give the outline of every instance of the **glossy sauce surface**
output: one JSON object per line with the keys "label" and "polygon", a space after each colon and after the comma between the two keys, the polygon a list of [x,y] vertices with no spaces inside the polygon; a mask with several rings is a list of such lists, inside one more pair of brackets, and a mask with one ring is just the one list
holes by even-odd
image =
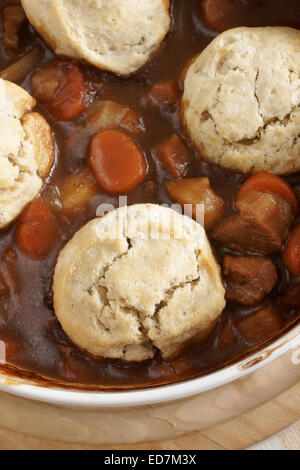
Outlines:
{"label": "glossy sauce surface", "polygon": [[[0,257],[2,261],[2,268],[9,271],[13,287],[8,298],[0,300],[0,339],[7,343],[7,361],[14,366],[39,376],[70,384],[93,387],[122,388],[134,388],[178,381],[188,377],[199,376],[233,361],[245,355],[281,334],[299,319],[299,312],[282,310],[278,307],[280,320],[278,329],[258,328],[253,335],[242,334],[246,330],[237,327],[242,318],[250,318],[253,311],[229,304],[209,339],[203,344],[190,345],[177,359],[166,363],[158,354],[153,360],[138,364],[105,359],[97,360],[82,352],[74,346],[62,330],[55,316],[52,303],[52,278],[57,256],[61,248],[86,222],[95,217],[97,208],[102,203],[118,205],[118,198],[107,194],[99,188],[99,193],[92,198],[87,206],[67,215],[60,212],[56,214],[58,233],[54,248],[48,258],[38,261],[28,258],[16,245],[14,236],[17,222],[0,234]],[[173,78],[179,82],[181,72],[189,60],[212,40],[217,33],[204,27],[199,0],[173,0],[172,5],[173,27],[152,61],[133,77],[123,79],[83,64],[89,88],[89,103],[98,98],[128,105],[139,112],[145,121],[146,131],[135,137],[136,141],[145,152],[148,166],[147,182],[155,183],[157,190],[156,196],[150,196],[145,182],[128,195],[129,204],[148,202],[172,204],[162,183],[172,178],[161,166],[152,150],[175,133],[182,135],[177,107],[167,112],[146,104],[143,99],[153,84]],[[38,103],[37,110],[43,114],[52,126],[57,147],[56,165],[43,190],[43,195],[46,201],[69,175],[80,169],[88,166],[87,155],[91,138],[86,129],[86,112],[73,121],[61,122],[55,121],[42,105]],[[239,0],[239,16],[231,26],[289,25],[300,28],[300,9],[298,0],[272,0],[253,5],[251,1]],[[217,194],[226,199],[228,215],[234,211],[234,200],[239,189],[246,177],[194,159],[187,176],[192,177],[207,176]],[[44,53],[40,67],[58,59],[27,23],[22,30],[22,50],[20,54],[15,54],[7,50],[0,38],[0,69],[4,68],[26,52],[39,44]],[[289,275],[278,255],[272,257],[280,273],[280,281],[263,306],[271,299],[275,302],[279,294],[289,282]],[[290,176],[288,180],[300,195],[300,174]],[[31,73],[19,84],[30,92]],[[228,250],[215,245],[216,253],[220,260]],[[1,8],[16,2],[2,0],[0,4]],[[195,156],[195,151],[187,140],[191,154]],[[18,256],[15,260],[10,249]]]}

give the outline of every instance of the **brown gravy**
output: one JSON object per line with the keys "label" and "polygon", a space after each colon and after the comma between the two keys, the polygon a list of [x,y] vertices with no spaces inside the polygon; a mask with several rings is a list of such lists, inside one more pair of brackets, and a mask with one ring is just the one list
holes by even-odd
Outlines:
{"label": "brown gravy", "polygon": [[[79,210],[68,219],[57,217],[59,235],[54,249],[46,259],[39,261],[31,260],[19,249],[14,240],[16,222],[0,234],[0,259],[10,248],[17,253],[17,260],[10,265],[15,287],[8,298],[0,301],[0,339],[7,343],[7,362],[18,368],[38,376],[69,384],[112,389],[143,387],[178,381],[208,373],[249,354],[285,331],[300,319],[300,312],[279,310],[282,322],[282,329],[270,332],[268,328],[255,337],[246,339],[236,326],[240,319],[250,315],[254,310],[240,308],[229,304],[210,338],[204,343],[189,346],[175,361],[164,362],[159,355],[152,360],[138,364],[106,359],[96,360],[76,348],[62,330],[55,316],[52,303],[52,275],[59,250],[74,234],[78,229],[95,216],[98,205],[102,202],[111,203],[117,206],[118,199],[107,195],[99,187],[99,192],[84,210]],[[162,113],[157,109],[142,106],[142,99],[154,83],[167,79],[179,79],[180,73],[190,58],[209,43],[216,33],[206,28],[201,18],[199,0],[172,0],[173,27],[158,53],[148,65],[136,75],[126,80],[84,65],[90,84],[90,100],[98,93],[101,99],[110,99],[122,104],[128,104],[139,111],[145,120],[147,131],[136,138],[147,156],[149,167],[148,180],[154,180],[160,186],[156,197],[151,197],[145,192],[145,183],[129,194],[129,204],[151,202],[156,203],[171,202],[162,184],[169,176],[158,164],[153,155],[153,148],[176,132],[181,135],[177,109],[173,112]],[[44,115],[53,128],[57,145],[57,159],[55,167],[44,189],[46,195],[68,175],[87,164],[86,156],[90,139],[85,130],[85,114],[70,122],[56,122],[39,104],[37,109]],[[237,26],[288,25],[300,28],[300,9],[299,0],[272,0],[253,5],[251,1],[240,0],[241,12]],[[243,175],[229,172],[204,162],[195,161],[187,176],[208,176],[215,191],[227,201],[229,215],[233,210],[233,202],[239,188],[245,179]],[[55,55],[27,23],[22,32],[23,53],[39,43],[44,51],[44,57],[40,66],[52,61]],[[279,270],[281,280],[271,295],[273,301],[289,282],[289,275],[277,254],[273,258]],[[17,59],[18,55],[8,51],[3,44],[1,30],[0,51],[0,70]],[[288,178],[298,191],[300,187],[300,174]],[[20,85],[30,92],[30,73]],[[217,256],[221,258],[226,250],[215,245]],[[8,0],[0,0],[0,8],[16,2]]]}

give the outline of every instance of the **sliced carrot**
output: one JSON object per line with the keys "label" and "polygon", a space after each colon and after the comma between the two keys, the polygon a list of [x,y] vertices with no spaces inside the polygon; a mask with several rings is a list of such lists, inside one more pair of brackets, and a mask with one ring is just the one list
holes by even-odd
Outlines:
{"label": "sliced carrot", "polygon": [[42,198],[38,198],[30,204],[27,207],[21,218],[16,230],[16,240],[21,250],[27,255],[32,258],[37,259],[43,258],[51,252],[56,238],[56,223],[55,218],[48,208]]}
{"label": "sliced carrot", "polygon": [[155,149],[156,153],[158,157],[161,161],[163,165],[170,175],[177,179],[181,178],[185,175],[188,168],[192,161],[192,159],[189,150],[185,144],[176,133],[171,138],[160,145]]}
{"label": "sliced carrot", "polygon": [[286,266],[290,272],[294,275],[299,276],[300,274],[300,224],[295,227],[295,228],[292,232],[283,254],[283,260]]}
{"label": "sliced carrot", "polygon": [[51,113],[57,120],[62,121],[72,120],[77,117],[85,110],[87,93],[87,88],[84,75],[79,67],[69,62],[62,62],[62,63],[50,66],[37,72],[32,78],[32,92],[36,99],[44,103]]}
{"label": "sliced carrot", "polygon": [[237,0],[204,0],[202,3],[202,9],[204,20],[208,27],[217,31],[221,32],[234,26],[238,19],[239,15],[240,6]]}
{"label": "sliced carrot", "polygon": [[110,194],[120,194],[129,192],[145,180],[147,169],[144,154],[140,147],[126,134],[117,130],[106,130],[99,133],[93,138],[90,148],[90,162],[95,178],[103,189]]}
{"label": "sliced carrot", "polygon": [[163,109],[174,106],[178,102],[179,98],[179,89],[177,83],[173,80],[168,80],[166,81],[160,82],[154,85],[150,90],[147,96],[148,100],[153,104],[158,107]]}
{"label": "sliced carrot", "polygon": [[299,203],[298,198],[295,192],[291,186],[283,179],[277,176],[267,172],[261,172],[251,177],[244,183],[239,192],[237,197],[237,201],[241,198],[247,193],[252,190],[263,192],[274,193],[280,196],[289,202],[293,210],[295,217],[299,211]]}

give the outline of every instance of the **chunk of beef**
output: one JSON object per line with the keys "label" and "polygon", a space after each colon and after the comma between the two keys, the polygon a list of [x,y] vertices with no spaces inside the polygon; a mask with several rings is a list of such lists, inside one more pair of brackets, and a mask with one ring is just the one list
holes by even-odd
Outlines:
{"label": "chunk of beef", "polygon": [[246,317],[239,321],[237,327],[244,337],[250,344],[255,345],[261,344],[272,339],[276,334],[278,334],[283,326],[283,322],[281,317],[279,313],[276,309],[273,304],[270,303],[269,305],[262,309]]}
{"label": "chunk of beef", "polygon": [[286,309],[294,310],[300,308],[300,280],[299,278],[295,281],[293,281],[288,285],[283,294],[279,299],[279,304]]}
{"label": "chunk of beef", "polygon": [[164,167],[172,177],[178,179],[184,177],[192,161],[192,159],[188,148],[181,138],[175,133],[171,138],[164,142],[160,145],[156,147],[155,151],[162,164]]}
{"label": "chunk of beef", "polygon": [[266,255],[280,251],[284,242],[287,238],[290,230],[293,217],[292,209],[290,204],[279,196],[275,194],[250,191],[238,201],[237,207],[241,213],[232,216],[226,219],[219,224],[212,234],[212,238],[224,245],[240,253],[251,252]]}
{"label": "chunk of beef", "polygon": [[20,28],[27,18],[23,9],[20,5],[14,5],[12,6],[8,6],[3,9],[4,23],[4,30],[3,41],[5,46],[14,50],[18,50],[20,41],[19,36],[19,32]]}
{"label": "chunk of beef", "polygon": [[225,256],[223,266],[226,283],[226,296],[227,300],[233,302],[246,306],[254,306],[262,302],[265,296],[272,291],[276,284],[278,279],[277,271],[271,259],[252,256],[235,257],[229,256]]}

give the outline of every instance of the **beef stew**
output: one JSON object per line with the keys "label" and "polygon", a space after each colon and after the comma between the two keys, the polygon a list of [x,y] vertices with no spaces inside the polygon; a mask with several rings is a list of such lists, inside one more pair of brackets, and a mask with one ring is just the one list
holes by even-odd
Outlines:
{"label": "beef stew", "polygon": [[[137,74],[124,79],[82,63],[78,63],[55,55],[22,16],[18,2],[11,0],[1,0],[0,5],[4,18],[0,43],[0,76],[17,83],[37,98],[37,110],[45,117],[52,127],[56,144],[56,164],[39,198],[28,207],[18,220],[0,233],[0,339],[7,344],[7,363],[19,371],[42,380],[88,389],[121,389],[149,387],[201,376],[235,361],[260,348],[285,332],[300,320],[299,284],[283,262],[282,252],[292,229],[300,223],[299,214],[293,213],[293,206],[280,194],[252,190],[237,201],[238,192],[249,176],[229,171],[195,158],[196,151],[182,131],[179,118],[182,71],[194,55],[202,50],[221,30],[237,26],[287,25],[300,28],[300,8],[298,0],[243,1],[172,0],[172,28],[156,56]],[[216,216],[209,228],[214,231],[209,236],[220,264],[227,260],[224,281],[228,286],[227,307],[209,339],[200,344],[191,344],[173,361],[163,361],[159,354],[153,359],[140,363],[129,363],[108,359],[96,359],[79,350],[64,333],[54,313],[52,295],[52,276],[59,251],[85,223],[94,218],[100,204],[118,205],[118,192],[127,191],[129,204],[149,202],[173,204],[171,185],[177,178],[192,179],[204,178],[218,203]],[[263,263],[274,278],[268,279],[261,295],[251,296],[240,305],[232,292],[232,271],[239,270],[228,266],[228,260],[241,254],[248,257],[255,255],[257,264]],[[96,167],[89,159],[91,141],[100,152],[104,148],[105,132],[113,133],[116,140],[125,135],[123,145],[131,151],[139,171],[133,176],[134,169],[129,169],[126,184],[121,187],[115,182],[116,168]],[[295,174],[285,179],[300,200],[300,174]],[[253,279],[259,270],[257,265],[251,280],[237,278],[241,289],[253,289]],[[260,255],[271,255],[267,263]]]}

